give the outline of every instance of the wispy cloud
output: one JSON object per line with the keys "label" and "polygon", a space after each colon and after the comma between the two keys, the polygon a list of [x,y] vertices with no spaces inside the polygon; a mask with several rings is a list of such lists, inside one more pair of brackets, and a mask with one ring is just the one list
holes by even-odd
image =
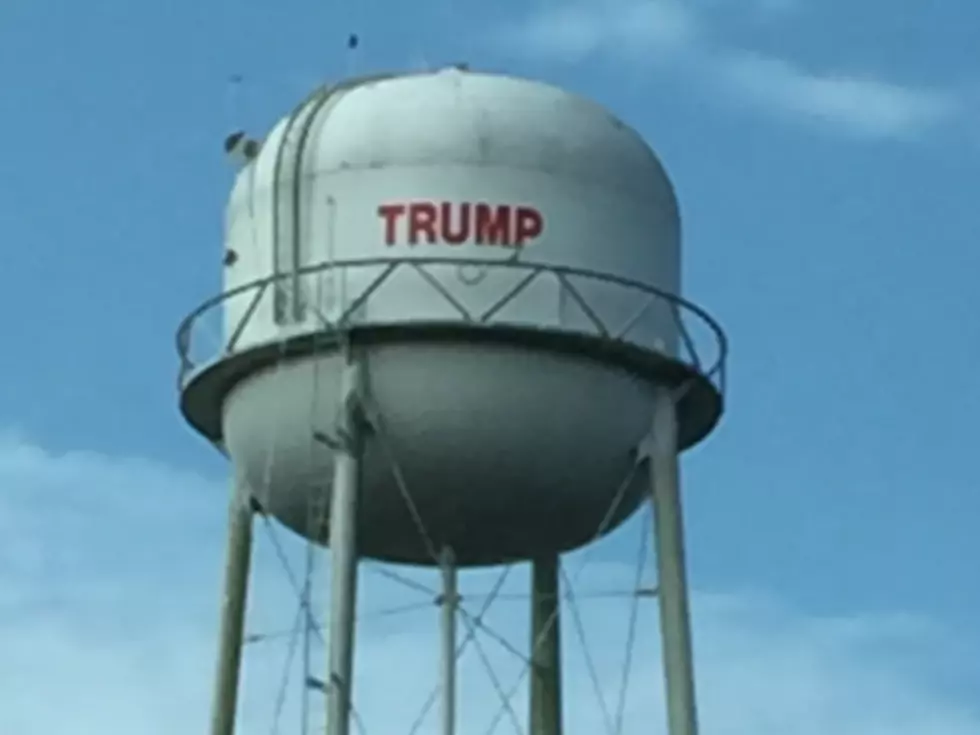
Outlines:
{"label": "wispy cloud", "polygon": [[[865,139],[912,139],[955,119],[960,111],[957,94],[953,90],[914,88],[889,79],[854,72],[806,70],[787,58],[770,57],[710,40],[719,35],[711,32],[711,8],[703,4],[680,3],[673,0],[608,0],[599,3],[571,0],[543,5],[513,25],[499,37],[511,39],[506,49],[562,63],[576,63],[599,53],[625,62],[646,64],[659,60],[670,59],[672,74],[684,70],[705,89],[720,93],[729,100],[789,119],[825,124],[835,131]],[[796,0],[755,0],[750,4],[754,16],[772,20],[789,15],[797,6]]]}
{"label": "wispy cloud", "polygon": [[[152,462],[77,452],[53,453],[23,440],[0,441],[0,520],[5,540],[0,546],[0,691],[0,731],[28,735],[61,731],[147,734],[200,731],[206,727],[214,650],[224,502],[224,483]],[[979,735],[980,714],[938,687],[928,671],[955,669],[955,640],[936,623],[904,615],[861,614],[844,619],[808,615],[767,597],[700,593],[693,602],[703,729],[733,735],[868,735]],[[366,570],[363,574],[356,702],[366,733],[406,731],[434,687],[439,663],[434,599]],[[616,715],[631,604],[628,598],[588,597],[588,590],[628,590],[634,582],[631,564],[593,562],[576,588],[577,606],[608,711]],[[274,635],[247,648],[241,732],[255,735],[271,731],[289,649],[289,636]],[[624,714],[625,732],[664,732],[655,603],[643,599],[636,645],[646,654],[636,657]],[[253,633],[289,632],[295,619],[296,598],[261,527],[248,626]],[[584,735],[605,731],[605,720],[568,607],[565,634],[567,732]],[[502,709],[477,647],[471,645],[461,665],[460,735],[481,735]],[[523,651],[528,637],[526,604],[512,598],[527,591],[527,571],[517,568],[486,618],[486,626]],[[479,645],[506,691],[526,669],[525,662],[483,633]],[[499,569],[463,575],[465,602],[475,609],[496,580]],[[296,731],[300,658],[293,658],[281,731]],[[304,548],[288,534],[276,536],[296,570]],[[511,703],[517,720],[525,718],[526,700],[521,694]],[[411,572],[412,579],[435,588],[435,573]],[[414,612],[383,614],[408,603],[422,603]],[[434,713],[419,732],[434,732],[438,720]],[[573,575],[583,561],[580,554],[567,562]],[[322,649],[316,649],[313,671],[322,669]],[[327,610],[321,589],[313,609]],[[322,725],[322,706],[317,706],[312,720]],[[499,725],[510,730],[506,709]]]}
{"label": "wispy cloud", "polygon": [[652,0],[645,2],[630,0],[598,0],[594,2],[563,2],[550,5],[545,9],[508,28],[498,39],[513,53],[542,56],[577,62],[597,53],[611,52],[619,55],[628,54],[646,58],[670,56],[687,49],[695,42],[698,32],[697,19],[686,5],[672,0]]}
{"label": "wispy cloud", "polygon": [[958,111],[956,99],[946,91],[914,88],[867,76],[809,73],[785,60],[747,53],[735,53],[727,56],[716,68],[720,81],[740,99],[776,112],[792,114],[817,122],[827,123],[851,134],[871,138],[889,137],[907,139],[924,133],[953,118]]}

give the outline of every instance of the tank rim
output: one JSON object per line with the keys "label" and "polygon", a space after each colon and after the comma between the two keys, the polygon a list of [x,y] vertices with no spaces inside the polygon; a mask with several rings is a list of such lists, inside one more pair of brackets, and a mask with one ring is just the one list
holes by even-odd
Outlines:
{"label": "tank rim", "polygon": [[718,424],[724,409],[724,394],[707,375],[679,360],[630,344],[556,330],[524,327],[460,325],[456,323],[432,321],[352,327],[343,333],[330,329],[322,329],[268,342],[215,359],[197,368],[186,376],[181,387],[180,410],[187,422],[212,443],[221,445],[223,440],[222,418],[224,398],[239,382],[255,373],[284,361],[299,361],[313,356],[335,353],[347,345],[357,349],[368,349],[373,346],[441,343],[490,345],[494,344],[567,355],[619,368],[653,384],[666,386],[678,392],[678,440],[681,449],[689,448],[704,439]]}
{"label": "tank rim", "polygon": [[[726,382],[727,338],[719,325],[701,307],[644,282],[595,271],[513,259],[494,261],[439,257],[379,258],[324,262],[249,282],[206,300],[183,320],[176,334],[177,350],[181,361],[178,382],[180,410],[190,424],[219,448],[222,442],[221,416],[224,399],[239,381],[282,360],[296,360],[335,350],[346,344],[357,346],[451,342],[459,344],[497,344],[567,355],[621,368],[641,379],[677,391],[680,448],[684,449],[698,443],[714,429],[723,413]],[[314,329],[305,321],[282,330],[285,334],[242,347],[237,344],[267,291],[279,281],[327,271],[381,266],[382,270],[372,283],[332,322],[316,312],[323,326]],[[356,322],[357,313],[400,267],[414,269],[463,314],[460,319]],[[594,333],[551,327],[493,322],[494,314],[543,273],[553,275],[593,323]],[[480,268],[481,278],[493,269],[525,270],[527,276],[481,316],[472,314],[443,290],[426,267],[433,265]],[[573,276],[644,294],[648,303],[626,326],[614,331],[604,324],[569,280]],[[656,301],[670,304],[683,348],[690,356],[690,362],[629,340],[627,336],[649,306]],[[230,330],[219,353],[198,364],[190,358],[196,330],[204,315],[214,312],[232,298],[247,295],[251,300],[237,324]],[[680,316],[685,313],[694,316],[713,333],[717,355],[706,367]]]}

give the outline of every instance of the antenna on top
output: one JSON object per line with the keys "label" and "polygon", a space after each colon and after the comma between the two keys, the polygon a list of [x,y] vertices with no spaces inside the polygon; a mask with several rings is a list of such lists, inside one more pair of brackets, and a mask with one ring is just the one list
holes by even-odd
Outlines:
{"label": "antenna on top", "polygon": [[226,97],[226,124],[231,131],[224,140],[223,146],[226,156],[236,165],[241,166],[246,164],[257,156],[261,146],[260,142],[247,136],[246,132],[238,127],[241,123],[238,102],[238,94],[245,77],[239,73],[234,73],[228,77],[228,91]]}
{"label": "antenna on top", "polygon": [[223,143],[223,148],[226,155],[234,155],[233,151],[239,144],[240,139],[244,138],[244,132],[240,131],[238,127],[242,124],[239,102],[239,95],[240,87],[243,81],[243,74],[233,71],[225,80],[225,85],[223,97],[223,125],[227,133]]}
{"label": "antenna on top", "polygon": [[224,123],[227,128],[234,128],[241,124],[241,108],[240,101],[241,89],[244,82],[244,75],[239,72],[233,72],[227,77],[225,85],[224,102]]}
{"label": "antenna on top", "polygon": [[350,33],[347,38],[346,46],[347,52],[347,76],[353,76],[356,72],[357,68],[358,54],[360,43],[360,39],[358,33]]}

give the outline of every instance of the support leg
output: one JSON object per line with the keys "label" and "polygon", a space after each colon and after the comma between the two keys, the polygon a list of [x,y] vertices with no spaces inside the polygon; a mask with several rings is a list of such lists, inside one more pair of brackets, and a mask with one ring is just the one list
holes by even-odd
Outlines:
{"label": "support leg", "polygon": [[328,735],[348,735],[350,729],[357,576],[357,556],[356,529],[365,424],[361,404],[362,377],[360,363],[350,356],[343,373],[339,427],[341,449],[336,453],[330,518],[329,545],[331,556],[331,585],[328,663]]}
{"label": "support leg", "polygon": [[560,630],[559,565],[558,555],[534,560],[532,564],[531,631],[532,659],[530,701],[530,735],[562,735],[562,725]]}
{"label": "support leg", "polygon": [[669,735],[697,735],[697,725],[688,596],[686,580],[682,514],[679,493],[679,467],[676,407],[669,391],[661,389],[655,405],[650,463],[654,516],[654,526],[659,582],[659,601]]}
{"label": "support leg", "polygon": [[443,552],[441,561],[443,577],[442,610],[442,641],[441,652],[442,658],[443,710],[442,735],[454,735],[456,727],[456,682],[457,674],[456,657],[458,590],[455,560],[452,550],[447,548]]}
{"label": "support leg", "polygon": [[232,489],[229,511],[229,527],[227,539],[226,562],[220,624],[218,660],[215,682],[211,724],[211,735],[234,735],[244,623],[252,543],[252,512],[250,499],[239,483],[235,483]]}

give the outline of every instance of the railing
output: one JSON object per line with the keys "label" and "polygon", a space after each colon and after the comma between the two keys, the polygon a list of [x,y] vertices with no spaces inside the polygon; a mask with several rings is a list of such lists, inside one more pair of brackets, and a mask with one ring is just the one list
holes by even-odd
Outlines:
{"label": "railing", "polygon": [[[583,336],[589,336],[651,350],[657,347],[630,337],[655,310],[662,319],[665,308],[679,333],[679,358],[713,383],[723,397],[725,392],[727,340],[720,326],[701,308],[679,297],[642,282],[589,270],[513,260],[497,261],[475,261],[471,259],[414,257],[397,260],[383,258],[327,262],[304,267],[297,272],[275,275],[234,288],[204,302],[181,323],[177,333],[177,348],[180,359],[179,387],[183,388],[188,378],[202,367],[234,354],[264,298],[282,280],[329,274],[344,274],[359,269],[374,269],[379,272],[365,281],[365,287],[331,319],[313,308],[324,330],[342,331],[361,326],[411,322],[409,318],[390,320],[360,319],[360,313],[373,297],[379,297],[398,271],[413,271],[455,310],[460,324],[486,327],[503,326],[534,328],[525,321],[510,321],[500,318],[501,311],[537,281],[549,276],[557,282],[559,295],[577,304],[592,329],[568,328],[561,324],[548,330]],[[491,273],[523,271],[523,276],[492,304],[478,311],[468,306],[432,271],[448,267],[455,269],[457,282],[471,287],[484,282]],[[603,318],[602,310],[582,294],[591,287],[613,287],[619,295],[634,298],[640,303],[631,316],[616,327]],[[285,325],[271,332],[279,339],[310,332],[309,324]],[[235,299],[247,300],[240,316],[231,325],[223,318],[228,304]],[[204,332],[215,345],[200,356],[195,356]],[[243,350],[256,346],[248,343]],[[708,352],[710,360],[701,353]]]}

